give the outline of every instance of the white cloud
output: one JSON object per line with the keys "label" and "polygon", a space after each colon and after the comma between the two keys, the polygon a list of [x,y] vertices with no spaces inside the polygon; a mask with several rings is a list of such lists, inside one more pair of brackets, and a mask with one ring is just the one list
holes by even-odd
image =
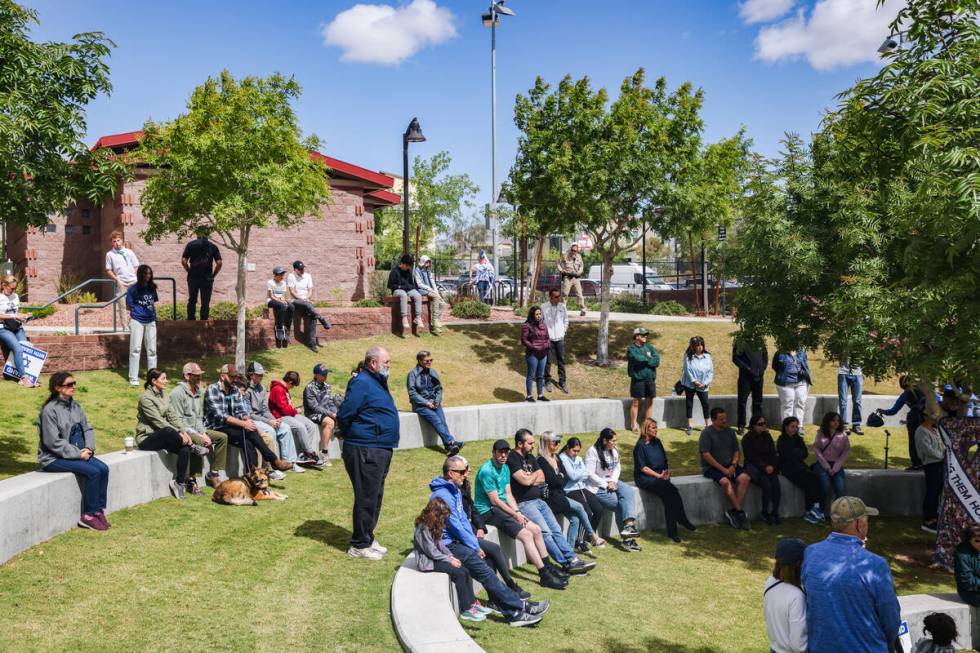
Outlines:
{"label": "white cloud", "polygon": [[816,70],[824,70],[861,63],[878,61],[877,48],[889,33],[889,25],[906,0],[891,0],[879,11],[875,0],[817,0],[809,16],[802,8],[791,18],[778,24],[762,28],[755,41],[756,58],[770,63],[786,60],[805,58]]}
{"label": "white cloud", "polygon": [[743,22],[747,24],[752,24],[762,22],[768,22],[782,17],[787,14],[794,5],[796,0],[746,0],[739,5],[739,15]]}
{"label": "white cloud", "polygon": [[442,43],[456,36],[455,17],[448,8],[438,6],[433,0],[412,0],[407,5],[395,6],[384,4],[358,4],[340,13],[330,22],[322,27],[322,33],[325,45],[336,46],[343,50],[341,61],[390,65],[399,64],[425,47]]}

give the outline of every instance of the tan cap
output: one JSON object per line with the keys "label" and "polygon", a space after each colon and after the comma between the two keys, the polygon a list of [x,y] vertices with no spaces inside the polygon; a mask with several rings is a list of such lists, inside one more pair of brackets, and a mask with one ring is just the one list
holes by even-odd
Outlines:
{"label": "tan cap", "polygon": [[217,370],[219,374],[227,374],[234,377],[239,375],[239,371],[233,363],[227,363]]}
{"label": "tan cap", "polygon": [[830,510],[830,517],[833,525],[843,525],[867,516],[877,516],[880,512],[875,508],[866,506],[864,502],[859,498],[850,496],[844,496],[835,500],[832,504]]}
{"label": "tan cap", "polygon": [[203,371],[201,367],[195,362],[188,362],[183,367],[183,374],[198,375],[202,375]]}

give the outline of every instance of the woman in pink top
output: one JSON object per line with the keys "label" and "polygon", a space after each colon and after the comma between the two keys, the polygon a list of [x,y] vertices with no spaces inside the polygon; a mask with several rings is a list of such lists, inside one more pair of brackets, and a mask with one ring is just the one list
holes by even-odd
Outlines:
{"label": "woman in pink top", "polygon": [[[840,414],[833,412],[829,412],[824,415],[813,445],[813,451],[817,461],[813,466],[818,475],[825,502],[829,491],[833,488],[835,498],[845,495],[845,480],[844,467],[850,451],[850,442]],[[823,512],[829,514],[829,501]]]}
{"label": "woman in pink top", "polygon": [[532,391],[534,382],[536,384],[538,401],[550,401],[543,395],[544,376],[550,349],[550,340],[540,307],[533,306],[529,309],[527,318],[522,327],[521,342],[525,349],[525,356],[527,365],[526,384],[526,401],[531,402],[535,401]]}

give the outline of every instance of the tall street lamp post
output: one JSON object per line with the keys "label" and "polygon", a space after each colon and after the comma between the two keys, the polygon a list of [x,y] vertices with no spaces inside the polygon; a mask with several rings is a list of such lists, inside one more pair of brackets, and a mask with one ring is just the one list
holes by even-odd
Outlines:
{"label": "tall street lamp post", "polygon": [[403,135],[403,186],[402,193],[403,215],[403,255],[410,252],[409,242],[410,223],[409,218],[409,158],[408,153],[409,143],[423,142],[427,139],[423,135],[417,118],[413,118],[408,127]]}

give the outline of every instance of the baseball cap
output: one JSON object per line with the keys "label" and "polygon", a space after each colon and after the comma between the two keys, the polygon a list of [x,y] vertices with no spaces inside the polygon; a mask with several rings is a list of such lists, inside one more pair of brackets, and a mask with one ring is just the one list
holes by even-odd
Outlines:
{"label": "baseball cap", "polygon": [[499,439],[494,442],[493,447],[494,452],[505,450],[509,451],[511,448],[507,440]]}
{"label": "baseball cap", "polygon": [[283,266],[279,265],[278,265],[274,267],[272,271],[273,275],[278,275],[283,274],[287,271],[286,270]]}
{"label": "baseball cap", "polygon": [[325,364],[321,363],[317,363],[313,368],[313,374],[320,375],[324,375],[324,376],[328,375],[331,370]]}
{"label": "baseball cap", "polygon": [[233,363],[227,363],[219,368],[218,371],[219,374],[227,374],[233,377],[239,376],[239,371]]}
{"label": "baseball cap", "polygon": [[798,538],[783,538],[777,544],[775,553],[775,557],[777,561],[783,564],[794,564],[802,560],[806,546],[805,542]]}
{"label": "baseball cap", "polygon": [[305,267],[304,263],[300,260],[297,260],[293,262],[292,267],[295,269],[304,269]]}
{"label": "baseball cap", "polygon": [[642,327],[638,327],[634,329],[633,334],[635,336],[639,335],[643,335],[645,336],[649,334],[649,332],[646,328]]}
{"label": "baseball cap", "polygon": [[258,362],[254,361],[248,365],[247,372],[249,374],[253,374],[264,375],[265,373],[264,367]]}
{"label": "baseball cap", "polygon": [[195,362],[187,362],[183,367],[182,372],[183,374],[198,375],[202,375],[203,371],[201,367]]}
{"label": "baseball cap", "polygon": [[875,508],[867,506],[860,498],[849,496],[842,496],[833,502],[830,509],[830,514],[832,525],[843,525],[859,519],[866,516],[877,516],[880,512]]}

